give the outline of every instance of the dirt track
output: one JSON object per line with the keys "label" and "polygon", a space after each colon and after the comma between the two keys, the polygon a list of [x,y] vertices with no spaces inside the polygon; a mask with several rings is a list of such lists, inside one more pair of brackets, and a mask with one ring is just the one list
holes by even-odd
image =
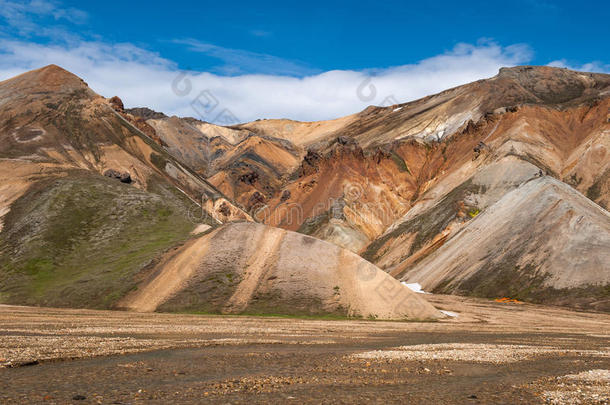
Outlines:
{"label": "dirt track", "polygon": [[[366,403],[578,403],[608,403],[610,389],[606,370],[610,370],[610,315],[572,312],[560,309],[523,304],[505,304],[447,296],[429,296],[434,305],[461,314],[457,319],[424,323],[287,319],[280,318],[222,317],[54,309],[0,306],[0,363],[8,368],[0,369],[0,403],[70,403],[79,395],[87,398],[79,403],[200,403]],[[392,353],[406,348],[410,355],[400,356],[361,356],[367,353]]]}

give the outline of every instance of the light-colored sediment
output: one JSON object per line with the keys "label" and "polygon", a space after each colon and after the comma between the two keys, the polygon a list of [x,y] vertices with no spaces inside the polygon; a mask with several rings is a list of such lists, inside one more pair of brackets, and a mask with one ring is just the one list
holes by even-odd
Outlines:
{"label": "light-colored sediment", "polygon": [[198,257],[205,254],[209,248],[209,241],[206,237],[189,242],[184,248],[183,253],[170,262],[162,264],[162,271],[149,282],[140,288],[123,300],[119,302],[118,306],[128,309],[141,312],[149,312],[153,311],[163,302],[183,288],[187,281],[197,270],[199,264]]}
{"label": "light-colored sediment", "polygon": [[160,262],[150,279],[120,302],[119,306],[138,311],[154,311],[164,304],[170,305],[173,310],[186,307],[181,298],[182,291],[190,293],[197,292],[199,302],[187,308],[196,311],[198,305],[215,305],[212,310],[238,314],[246,310],[261,311],[261,304],[268,311],[278,313],[324,313],[385,319],[435,319],[443,316],[421,296],[416,294],[393,278],[355,254],[328,243],[303,235],[254,223],[233,223],[221,228],[189,243]]}
{"label": "light-colored sediment", "polygon": [[453,343],[449,344],[429,344],[409,346],[403,346],[387,350],[379,350],[359,353],[352,355],[353,358],[375,360],[412,360],[421,361],[442,360],[467,361],[496,364],[517,362],[527,360],[533,357],[548,354],[556,354],[586,356],[597,356],[610,357],[610,351],[603,351],[568,349],[561,349],[554,347],[500,344],[468,344]]}

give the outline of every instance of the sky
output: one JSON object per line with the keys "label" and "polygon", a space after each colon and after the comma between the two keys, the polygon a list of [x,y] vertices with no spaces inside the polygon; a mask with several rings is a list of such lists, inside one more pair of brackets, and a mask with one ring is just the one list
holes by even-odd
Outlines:
{"label": "sky", "polygon": [[459,85],[495,75],[500,67],[525,64],[548,65],[586,71],[610,72],[610,2],[558,2],[539,0],[413,2],[387,0],[380,2],[336,1],[279,2],[234,0],[230,2],[186,1],[162,2],[148,1],[98,2],[61,0],[0,0],[0,80],[50,64],[56,64],[82,77],[93,90],[106,97],[118,95],[127,107],[146,106],[170,115],[189,116],[225,125],[265,118],[287,118],[306,121],[336,118],[357,112],[371,105],[391,105],[409,101]]}

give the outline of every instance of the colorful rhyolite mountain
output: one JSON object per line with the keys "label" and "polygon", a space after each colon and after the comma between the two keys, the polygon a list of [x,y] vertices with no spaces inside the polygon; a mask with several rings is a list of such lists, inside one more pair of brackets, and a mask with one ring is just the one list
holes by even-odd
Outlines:
{"label": "colorful rhyolite mountain", "polygon": [[[117,97],[108,100],[92,92],[82,80],[58,67],[52,65],[0,83],[0,302],[63,306],[118,307],[144,311],[152,310],[246,313],[328,314],[399,319],[435,318],[441,314],[397,281],[419,282],[429,291],[491,297],[502,297],[610,311],[610,148],[610,75],[578,72],[556,68],[527,66],[501,69],[498,75],[405,104],[368,108],[360,113],[330,121],[263,120],[225,128],[191,118],[170,117],[145,108],[125,109]],[[195,227],[204,234],[191,234]]]}

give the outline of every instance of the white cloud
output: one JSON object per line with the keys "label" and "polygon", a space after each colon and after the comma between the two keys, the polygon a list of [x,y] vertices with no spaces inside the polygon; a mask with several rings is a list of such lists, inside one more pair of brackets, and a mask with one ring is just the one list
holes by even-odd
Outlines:
{"label": "white cloud", "polygon": [[[172,84],[180,74],[176,64],[156,54],[128,44],[113,45],[97,42],[44,46],[28,42],[15,40],[0,42],[0,79],[5,79],[19,73],[53,63],[59,65],[83,78],[92,89],[105,96],[119,95],[127,106],[146,106],[170,114],[193,116],[214,122],[221,111],[228,108],[239,121],[248,121],[260,118],[289,118],[301,120],[329,119],[357,112],[369,105],[383,103],[389,97],[397,102],[404,102],[438,92],[454,86],[495,75],[500,67],[525,63],[531,59],[531,52],[526,46],[516,45],[505,47],[489,42],[480,43],[476,45],[460,44],[453,49],[442,54],[413,64],[389,68],[363,71],[336,70],[303,77],[294,77],[282,75],[254,74],[226,76],[203,72],[190,72],[185,76],[192,88],[186,95],[176,94],[172,89]],[[209,95],[219,103],[211,112],[206,112],[200,103]],[[187,81],[178,79],[177,87],[181,90]],[[192,108],[194,100],[201,115]]]}
{"label": "white cloud", "polygon": [[53,27],[54,23],[64,21],[74,24],[82,24],[86,22],[88,18],[87,13],[79,9],[68,7],[64,7],[58,2],[51,0],[39,0],[21,1],[17,2],[9,0],[0,0],[0,19],[3,20],[6,26],[3,30],[5,34],[15,33],[21,36],[58,37],[58,32],[65,33],[60,27]]}
{"label": "white cloud", "polygon": [[189,51],[204,54],[208,56],[224,62],[224,65],[214,68],[214,70],[227,75],[243,74],[244,72],[253,73],[261,73],[294,76],[302,76],[308,74],[318,73],[317,71],[302,63],[285,59],[271,55],[259,53],[238,49],[227,48],[208,43],[203,42],[193,39],[182,39],[171,41],[176,44],[185,45]]}
{"label": "white cloud", "polygon": [[555,67],[567,68],[572,70],[588,72],[610,73],[610,65],[595,61],[579,65],[570,64],[567,60],[563,59],[559,59],[561,60],[556,60],[549,63],[548,66]]}

